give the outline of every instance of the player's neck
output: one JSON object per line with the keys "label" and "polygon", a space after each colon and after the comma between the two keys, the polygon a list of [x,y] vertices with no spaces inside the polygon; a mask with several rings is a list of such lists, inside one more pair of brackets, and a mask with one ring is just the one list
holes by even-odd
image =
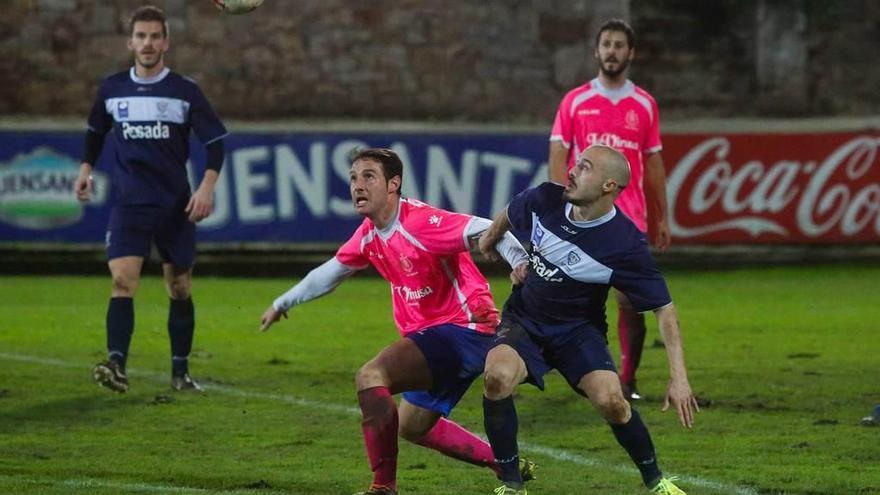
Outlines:
{"label": "player's neck", "polygon": [[603,72],[599,71],[597,78],[599,82],[604,88],[613,90],[614,89],[618,89],[622,87],[626,84],[627,80],[627,76],[626,71],[622,73],[615,77],[611,77],[607,75]]}
{"label": "player's neck", "polygon": [[396,217],[400,202],[399,197],[396,199],[390,200],[385,208],[375,214],[370,216],[370,220],[373,222],[374,226],[380,230],[384,230],[386,228],[393,222]]}
{"label": "player's neck", "polygon": [[585,222],[595,220],[609,213],[613,207],[613,202],[601,200],[585,205],[572,204],[571,215],[571,220],[578,222]]}
{"label": "player's neck", "polygon": [[164,61],[160,60],[157,64],[149,68],[143,66],[136,62],[135,65],[135,75],[139,78],[147,79],[155,77],[159,75],[165,68]]}

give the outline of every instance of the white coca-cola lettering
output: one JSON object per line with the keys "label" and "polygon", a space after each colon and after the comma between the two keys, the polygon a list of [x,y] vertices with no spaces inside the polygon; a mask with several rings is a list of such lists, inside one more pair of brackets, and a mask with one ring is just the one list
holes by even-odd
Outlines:
{"label": "white coca-cola lettering", "polygon": [[[731,165],[726,161],[730,147],[729,141],[724,137],[709,139],[697,145],[680,160],[669,177],[667,191],[670,208],[670,228],[672,236],[681,237],[695,237],[723,230],[734,229],[744,230],[754,236],[767,232],[787,235],[787,230],[780,224],[760,217],[746,216],[697,227],[686,227],[680,224],[675,213],[679,193],[685,180],[705,156],[713,152],[716,163],[710,166],[697,180],[688,202],[690,210],[695,213],[704,213],[714,206],[723,196],[729,195],[735,200],[738,196],[739,188],[746,181],[733,174]],[[762,206],[779,202],[781,193],[767,187],[757,187],[746,202],[752,203],[751,197],[758,193],[768,195],[759,201]],[[722,200],[722,208],[727,213],[734,213],[727,210],[728,206]],[[754,167],[744,170],[748,174],[753,174]],[[785,171],[771,174],[785,177]],[[786,181],[780,180],[777,189],[783,185]],[[736,188],[731,188],[730,183],[736,184]],[[715,194],[711,189],[714,184]],[[727,189],[735,189],[728,193]]]}
{"label": "white coca-cola lettering", "polygon": [[[796,216],[799,229],[807,236],[816,237],[826,233],[844,219],[840,226],[842,234],[851,235],[858,232],[870,222],[870,213],[877,214],[878,209],[876,198],[872,202],[872,197],[876,197],[878,186],[875,182],[855,194],[856,200],[852,200],[853,195],[848,184],[835,184],[826,189],[826,185],[840,165],[846,160],[845,168],[846,178],[853,180],[860,178],[869,171],[877,157],[877,149],[880,139],[864,136],[849,141],[829,155],[813,176],[807,186],[798,206]],[[862,208],[868,208],[867,218],[858,218]],[[880,233],[880,223],[875,222],[875,231]],[[823,221],[817,220],[816,215],[827,218]]]}
{"label": "white coca-cola lettering", "polygon": [[[769,233],[792,237],[783,224],[759,214],[777,214],[795,204],[793,214],[799,235],[813,238],[826,235],[836,227],[843,236],[854,236],[871,227],[880,234],[880,183],[873,181],[855,191],[853,183],[866,176],[876,164],[880,139],[870,136],[858,136],[841,145],[819,164],[815,161],[780,160],[768,166],[759,160],[751,160],[738,167],[728,161],[731,145],[726,137],[709,138],[692,148],[676,165],[668,179],[668,198],[671,212],[670,227],[673,237],[690,238],[730,229],[745,231],[752,236]],[[702,215],[717,207],[729,218],[724,220],[696,226],[685,226],[676,214],[679,198],[686,203],[690,214]],[[685,179],[699,173],[689,191],[683,190]],[[810,177],[806,183],[796,184],[800,173]]]}

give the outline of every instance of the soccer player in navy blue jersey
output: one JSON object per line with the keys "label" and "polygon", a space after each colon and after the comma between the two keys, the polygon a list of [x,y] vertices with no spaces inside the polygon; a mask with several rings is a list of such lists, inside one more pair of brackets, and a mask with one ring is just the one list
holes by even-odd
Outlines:
{"label": "soccer player in navy blue jersey", "polygon": [[683,426],[692,427],[698,406],[688,381],[677,318],[666,283],[653,261],[644,235],[613,203],[630,178],[629,163],[621,153],[607,146],[593,146],[585,150],[569,173],[567,186],[549,183],[519,193],[493,222],[480,241],[481,252],[495,259],[494,244],[510,229],[519,239],[531,241],[531,269],[523,284],[514,290],[505,306],[501,322],[487,358],[484,379],[484,426],[505,483],[494,492],[500,495],[526,494],[518,473],[517,418],[512,395],[516,386],[525,380],[543,389],[543,376],[554,367],[577,393],[587,397],[609,424],[616,438],[637,466],[647,487],[657,493],[668,495],[684,494],[658,467],[652,441],[644,423],[625,398],[607,345],[606,300],[611,286],[625,294],[639,312],[654,311],[665,340],[671,375],[662,410],[674,407]]}
{"label": "soccer player in navy blue jersey", "polygon": [[[143,6],[130,17],[128,47],[134,57],[134,66],[129,70],[112,75],[103,80],[88,120],[84,156],[75,185],[75,194],[80,201],[89,201],[92,189],[91,171],[102,149],[107,134],[112,131],[115,152],[111,183],[114,203],[106,235],[106,247],[112,279],[112,290],[106,320],[108,359],[94,366],[94,377],[97,382],[117,392],[124,392],[129,388],[125,368],[134,325],[133,298],[139,283],[142,266],[154,242],[163,260],[163,274],[170,301],[168,324],[172,358],[172,387],[176,390],[202,390],[189,374],[188,359],[192,345],[195,319],[191,291],[192,268],[195,256],[195,224],[211,214],[213,207],[213,192],[224,158],[223,139],[228,133],[195,82],[165,67],[164,55],[169,48],[168,28],[164,13],[155,6]],[[206,170],[198,188],[192,193],[185,165],[189,157],[189,132],[194,132],[206,148]]]}

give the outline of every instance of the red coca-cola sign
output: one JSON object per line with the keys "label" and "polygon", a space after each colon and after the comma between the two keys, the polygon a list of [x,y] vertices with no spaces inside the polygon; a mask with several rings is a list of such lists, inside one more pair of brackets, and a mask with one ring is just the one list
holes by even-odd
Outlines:
{"label": "red coca-cola sign", "polygon": [[859,133],[688,135],[665,135],[663,155],[667,170],[667,187],[671,234],[677,244],[719,243],[878,243],[880,237],[880,134],[868,132]]}

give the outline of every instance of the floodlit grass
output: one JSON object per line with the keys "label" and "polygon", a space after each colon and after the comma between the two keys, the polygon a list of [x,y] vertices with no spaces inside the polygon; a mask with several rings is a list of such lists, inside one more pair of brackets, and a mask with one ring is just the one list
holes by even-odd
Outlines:
{"label": "floodlit grass", "polygon": [[[0,493],[79,494],[144,493],[347,494],[364,489],[371,480],[361,441],[353,378],[359,366],[395,338],[387,285],[377,278],[355,277],[329,296],[298,308],[267,334],[257,332],[259,316],[272,299],[291,285],[292,281],[196,278],[194,292],[197,316],[196,344],[190,368],[210,389],[205,395],[172,393],[168,387],[170,363],[166,330],[167,302],[160,278],[145,277],[136,299],[136,327],[129,364],[132,389],[118,396],[93,384],[89,370],[104,354],[104,322],[110,277],[32,277],[0,277]],[[691,383],[698,395],[711,401],[690,432],[680,427],[673,412],[661,413],[659,401],[668,376],[663,349],[650,347],[657,333],[653,316],[639,384],[649,400],[637,405],[651,431],[665,472],[681,476],[688,494],[880,494],[880,430],[857,425],[880,399],[880,270],[876,267],[822,267],[739,270],[723,272],[680,271],[667,274],[683,327]],[[517,396],[523,452],[540,463],[539,479],[530,485],[530,495],[644,493],[638,475],[604,423],[585,401],[573,394],[558,375],[550,375],[546,393],[524,385]],[[497,483],[489,471],[448,459],[422,448],[401,443],[399,481],[402,494],[489,494]],[[452,417],[477,432],[482,432],[480,384],[476,383]],[[506,283],[498,278],[492,286],[500,303],[507,294]]]}

